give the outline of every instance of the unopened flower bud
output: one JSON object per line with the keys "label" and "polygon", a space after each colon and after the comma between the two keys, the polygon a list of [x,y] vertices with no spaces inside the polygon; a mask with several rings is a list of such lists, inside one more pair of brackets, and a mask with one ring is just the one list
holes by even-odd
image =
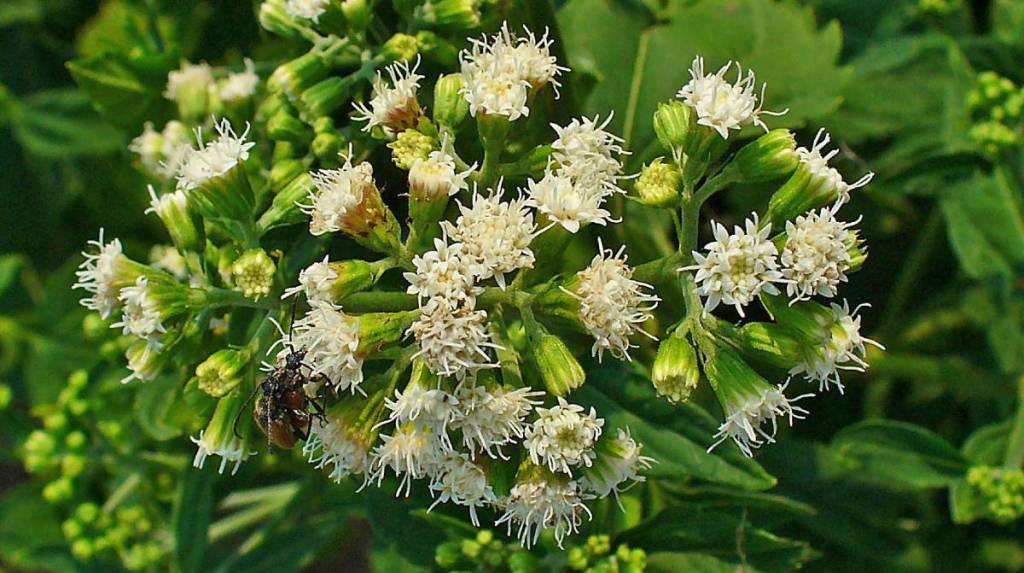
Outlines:
{"label": "unopened flower bud", "polygon": [[555,396],[563,396],[582,385],[585,380],[585,371],[560,337],[546,332],[531,332],[530,341],[530,347],[535,363],[548,391]]}
{"label": "unopened flower bud", "polygon": [[268,178],[268,182],[272,190],[276,193],[280,193],[288,184],[301,175],[307,172],[307,168],[305,162],[299,159],[284,159],[274,163]]}
{"label": "unopened flower bud", "polygon": [[676,154],[681,154],[686,152],[691,136],[696,129],[694,110],[678,100],[659,104],[653,118],[653,126],[658,139],[666,151]]}
{"label": "unopened flower bud", "polygon": [[345,17],[352,31],[361,31],[367,28],[373,16],[368,0],[342,0],[341,5],[341,10]]}
{"label": "unopened flower bud", "polygon": [[268,88],[283,93],[290,99],[295,100],[307,89],[315,85],[326,78],[330,72],[330,68],[318,52],[312,51],[306,54],[279,66],[271,75],[267,82]]}
{"label": "unopened flower bud", "polygon": [[478,27],[481,21],[481,15],[479,9],[479,0],[429,0],[416,8],[415,13],[416,20],[429,26],[447,30],[466,30]]}
{"label": "unopened flower bud", "polygon": [[189,206],[188,198],[185,192],[178,190],[158,196],[153,187],[149,185],[148,189],[151,199],[150,207],[146,212],[156,214],[164,224],[175,246],[181,251],[189,251],[200,252],[205,244],[205,237],[203,229],[193,216]]}
{"label": "unopened flower bud", "polygon": [[140,340],[132,343],[125,352],[128,368],[132,371],[130,375],[122,379],[123,384],[136,379],[144,382],[154,379],[159,373],[168,360],[166,354],[154,349],[147,341]]}
{"label": "unopened flower bud", "polygon": [[355,80],[350,77],[333,76],[321,81],[302,92],[295,104],[302,118],[308,122],[312,122],[319,118],[326,117],[349,101]]}
{"label": "unopened flower bud", "polygon": [[461,558],[461,550],[459,545],[453,542],[445,542],[438,546],[435,551],[435,562],[441,567],[446,569],[451,568],[458,564]]}
{"label": "unopened flower bud", "polygon": [[799,165],[799,157],[795,150],[796,142],[792,132],[786,129],[776,129],[766,133],[755,140],[747,144],[738,151],[734,160],[735,164],[744,182],[756,182],[772,180],[789,174]]}
{"label": "unopened flower bud", "polygon": [[215,410],[205,429],[201,431],[198,438],[192,438],[198,449],[193,461],[193,467],[202,468],[209,456],[221,456],[219,472],[223,473],[228,466],[233,464],[232,473],[237,472],[240,464],[252,454],[248,442],[249,424],[240,425],[241,438],[235,435],[235,426],[234,422],[248,401],[244,392],[233,392],[218,400]]}
{"label": "unopened flower bud", "polygon": [[700,376],[700,372],[696,354],[692,345],[684,335],[674,333],[661,341],[652,367],[651,378],[656,391],[660,395],[665,397],[671,402],[676,403],[686,401],[698,384]]}
{"label": "unopened flower bud", "polygon": [[281,140],[301,144],[306,144],[312,139],[313,135],[312,131],[308,125],[298,118],[282,110],[271,117],[267,124],[267,131],[269,136],[275,140]]}
{"label": "unopened flower bud", "polygon": [[277,192],[270,207],[262,214],[257,222],[257,227],[263,232],[277,227],[295,224],[305,221],[306,217],[301,208],[300,204],[307,198],[310,189],[314,187],[313,179],[308,172],[303,171]]}
{"label": "unopened flower bud", "polygon": [[862,268],[868,256],[867,248],[864,241],[860,236],[859,232],[852,229],[847,238],[846,247],[850,257],[849,263],[848,273],[856,272]]}
{"label": "unopened flower bud", "polygon": [[263,249],[252,249],[247,251],[234,261],[231,268],[233,282],[236,289],[242,292],[247,297],[258,299],[270,293],[276,271],[276,265]]}
{"label": "unopened flower bud", "polygon": [[347,141],[337,133],[333,132],[325,132],[316,134],[311,144],[310,148],[313,153],[321,162],[324,166],[337,165],[339,155]]}
{"label": "unopened flower bud", "polygon": [[463,80],[461,74],[450,74],[440,77],[435,85],[434,94],[434,105],[433,118],[439,123],[453,128],[459,126],[467,116],[469,111],[469,103],[460,92],[463,86]]}
{"label": "unopened flower bud", "polygon": [[218,398],[223,397],[240,383],[242,371],[249,365],[253,353],[248,349],[237,349],[225,348],[214,353],[196,367],[196,376],[198,380],[198,387],[211,396]]}
{"label": "unopened flower bud", "polygon": [[287,38],[297,38],[301,37],[301,30],[302,26],[298,20],[291,15],[285,7],[287,0],[264,0],[261,5],[259,10],[258,19],[260,24],[265,30],[279,36]]}
{"label": "unopened flower bud", "polygon": [[416,56],[418,52],[418,45],[415,37],[404,33],[396,33],[383,44],[381,51],[381,55],[391,61],[412,61]]}
{"label": "unopened flower bud", "polygon": [[682,176],[678,169],[673,164],[663,162],[662,158],[658,158],[643,168],[635,185],[636,194],[640,201],[646,205],[658,207],[672,207],[678,203]]}
{"label": "unopened flower bud", "polygon": [[401,169],[409,170],[417,159],[425,160],[434,148],[436,141],[431,137],[413,129],[408,129],[398,134],[396,140],[386,145],[391,149],[393,162]]}
{"label": "unopened flower bud", "polygon": [[781,368],[789,369],[803,359],[803,343],[788,329],[778,324],[757,322],[751,322],[738,329],[738,341],[741,351],[746,355],[762,363]]}

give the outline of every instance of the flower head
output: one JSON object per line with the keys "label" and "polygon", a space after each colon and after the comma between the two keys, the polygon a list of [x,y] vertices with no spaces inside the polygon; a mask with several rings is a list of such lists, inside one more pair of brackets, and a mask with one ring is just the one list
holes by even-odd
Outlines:
{"label": "flower head", "polygon": [[143,133],[134,138],[129,145],[129,150],[139,155],[140,160],[144,168],[150,173],[161,178],[168,179],[176,175],[183,159],[191,149],[191,135],[187,127],[179,121],[170,120],[160,132],[155,131],[151,122],[146,122]]}
{"label": "flower head", "polygon": [[633,269],[627,265],[623,246],[617,253],[599,243],[599,252],[588,267],[578,273],[571,289],[565,290],[579,301],[579,318],[595,340],[592,351],[600,360],[606,350],[621,359],[629,359],[630,336],[635,333],[642,333],[649,336],[640,326],[652,317],[651,312],[657,305],[660,298],[644,290],[654,288],[649,285],[632,279]]}
{"label": "flower head", "polygon": [[527,200],[521,197],[508,202],[501,201],[502,190],[500,181],[488,198],[474,191],[472,206],[467,207],[460,204],[460,215],[454,225],[448,222],[443,223],[453,240],[462,242],[461,254],[468,261],[472,274],[482,280],[494,277],[500,287],[505,288],[505,274],[519,269],[533,267],[534,255],[529,246],[535,235],[535,227],[533,216],[527,207]]}
{"label": "flower head", "polygon": [[473,169],[472,167],[462,172],[458,172],[454,158],[443,148],[430,152],[426,159],[417,159],[413,161],[408,176],[410,196],[427,201],[431,201],[437,198],[456,195],[461,191],[468,188],[466,180]]}
{"label": "flower head", "polygon": [[579,481],[583,489],[590,491],[603,498],[623,490],[627,482],[634,483],[646,481],[640,472],[648,468],[655,460],[642,454],[643,446],[637,443],[631,436],[628,429],[619,429],[614,437],[606,435],[596,446],[596,457],[591,466],[583,470],[583,474]]}
{"label": "flower head", "polygon": [[525,419],[539,402],[534,400],[545,393],[526,388],[508,389],[500,386],[489,388],[481,384],[462,384],[456,390],[455,395],[457,402],[452,428],[461,430],[465,447],[472,453],[482,451],[491,457],[504,458],[501,447],[513,443],[525,435],[526,428]]}
{"label": "flower head", "polygon": [[597,417],[596,412],[592,407],[588,414],[581,405],[569,404],[564,398],[559,397],[557,405],[550,408],[537,408],[538,418],[526,432],[524,443],[534,464],[547,466],[551,471],[571,474],[571,468],[580,465],[589,467],[593,463],[594,455],[593,448],[601,434],[604,420]]}
{"label": "flower head", "polygon": [[749,70],[745,76],[741,67],[737,64],[737,75],[735,83],[728,82],[724,77],[734,62],[730,62],[711,75],[705,75],[703,57],[697,56],[693,61],[690,72],[691,80],[678,91],[677,96],[697,112],[699,124],[715,129],[726,140],[730,130],[738,130],[748,125],[756,125],[767,131],[767,127],[761,119],[759,115],[783,115],[787,110],[780,112],[770,112],[762,110],[765,86],[761,85],[760,102],[755,90],[755,74]]}
{"label": "flower head", "polygon": [[419,63],[418,57],[411,69],[407,61],[396,62],[385,68],[390,80],[390,84],[384,80],[382,75],[379,71],[373,81],[372,97],[368,103],[356,102],[354,106],[357,112],[352,118],[356,121],[366,121],[363,131],[369,131],[376,127],[380,126],[389,137],[406,129],[415,128],[421,114],[417,93],[422,76],[416,73]]}
{"label": "flower head", "polygon": [[474,286],[475,278],[470,265],[463,253],[463,244],[457,243],[449,245],[444,238],[434,239],[435,250],[414,257],[413,262],[416,272],[408,272],[403,275],[409,283],[408,293],[417,295],[421,305],[425,299],[442,299],[456,305],[475,295],[479,289]]}
{"label": "flower head", "polygon": [[360,337],[359,319],[344,313],[339,306],[325,300],[312,300],[309,312],[292,326],[292,342],[286,341],[278,356],[279,360],[295,349],[304,349],[306,353],[304,362],[308,364],[314,376],[323,376],[338,393],[347,390],[356,391],[363,380],[362,365],[362,358],[358,353]]}
{"label": "flower head", "polygon": [[254,95],[258,87],[260,79],[256,73],[253,61],[247,57],[244,61],[244,71],[230,74],[218,86],[218,92],[221,100],[228,102],[248,99]]}
{"label": "flower head", "polygon": [[431,493],[437,496],[430,509],[441,503],[450,502],[468,507],[472,523],[479,528],[479,520],[475,508],[492,504],[496,502],[497,498],[482,468],[474,463],[466,454],[460,453],[447,456],[439,466],[437,474],[430,485]]}
{"label": "flower head", "polygon": [[101,229],[98,240],[88,242],[88,246],[97,248],[95,253],[87,251],[82,252],[85,259],[76,272],[77,281],[72,288],[81,289],[92,295],[81,299],[80,303],[88,309],[98,311],[103,318],[107,318],[119,304],[120,286],[118,285],[121,273],[119,269],[121,261],[124,257],[121,243],[117,238],[105,243],[103,229]]}
{"label": "flower head", "polygon": [[435,429],[443,434],[447,426],[455,416],[456,398],[451,394],[439,388],[426,388],[416,381],[411,381],[404,390],[395,390],[395,398],[385,398],[385,406],[390,413],[387,421],[402,424],[412,422]]}
{"label": "flower head", "polygon": [[146,341],[155,348],[159,348],[159,336],[167,331],[162,322],[162,316],[158,305],[148,289],[148,278],[144,276],[138,276],[134,285],[122,288],[118,297],[123,305],[122,320],[111,324],[111,328],[121,328],[124,335],[133,335]]}
{"label": "flower head", "polygon": [[188,271],[184,257],[181,255],[177,249],[170,245],[156,244],[150,250],[149,257],[150,265],[154,268],[165,271],[172,275],[177,280],[182,281],[188,278]]}
{"label": "flower head", "polygon": [[605,130],[613,117],[611,113],[602,123],[597,115],[592,119],[584,117],[573,119],[567,126],[550,125],[556,131],[557,137],[552,144],[551,158],[560,174],[570,177],[576,185],[582,186],[585,192],[609,194],[625,192],[617,185],[623,166],[617,155],[626,153],[621,146],[623,140]]}
{"label": "flower head", "polygon": [[827,390],[830,384],[835,384],[841,394],[844,388],[840,378],[840,371],[845,370],[863,372],[868,366],[864,359],[867,344],[882,348],[881,344],[860,334],[861,318],[858,314],[860,308],[871,305],[863,304],[851,310],[845,299],[841,306],[834,303],[830,305],[831,320],[825,326],[826,334],[823,343],[809,350],[804,361],[791,369],[790,374],[804,374],[807,380],[819,383],[819,390]]}
{"label": "flower head", "polygon": [[840,173],[828,164],[831,159],[840,152],[836,148],[822,156],[825,147],[830,141],[830,136],[821,128],[817,133],[810,149],[803,147],[798,147],[796,151],[804,168],[809,172],[818,185],[830,189],[835,195],[837,204],[845,204],[849,199],[850,191],[860,188],[868,184],[874,178],[874,173],[869,173],[852,183],[846,183]]}
{"label": "flower head", "polygon": [[309,436],[303,447],[303,453],[317,469],[330,468],[329,476],[336,482],[347,476],[361,474],[366,470],[369,460],[369,453],[365,445],[354,435],[341,417],[329,415],[323,418],[314,416]]}
{"label": "flower head", "polygon": [[510,535],[514,524],[518,527],[517,536],[524,547],[528,548],[535,544],[543,529],[553,529],[556,540],[560,548],[566,535],[577,533],[585,515],[590,519],[591,513],[584,503],[585,499],[577,482],[554,476],[541,476],[517,483],[512,489],[508,497],[503,500],[504,513],[496,522],[496,526],[505,523]]}
{"label": "flower head", "polygon": [[491,341],[487,329],[487,313],[482,310],[473,310],[471,305],[465,304],[454,307],[444,301],[432,300],[421,309],[421,315],[410,327],[408,331],[416,340],[420,348],[415,357],[421,357],[431,372],[443,376],[454,376],[461,380],[467,375],[483,368],[495,367],[487,350],[496,346]]}
{"label": "flower head", "polygon": [[389,468],[400,480],[398,496],[404,491],[407,496],[411,490],[411,481],[436,474],[440,464],[445,458],[442,443],[439,437],[432,429],[412,423],[407,423],[397,427],[393,435],[380,435],[381,443],[372,451],[369,469],[366,475],[366,483],[375,483],[379,486]]}
{"label": "flower head", "polygon": [[344,231],[349,232],[359,230],[365,223],[362,213],[365,203],[371,203],[374,196],[379,197],[379,192],[373,179],[373,170],[370,163],[365,162],[352,166],[350,157],[341,169],[322,169],[312,174],[314,187],[309,192],[310,205],[300,205],[304,212],[310,215],[310,232],[317,236],[331,232]]}
{"label": "flower head", "polygon": [[177,187],[186,191],[194,189],[208,180],[223,175],[240,163],[248,159],[249,151],[255,144],[246,140],[249,129],[249,125],[241,135],[237,135],[227,119],[223,119],[215,125],[218,137],[212,141],[204,144],[200,128],[195,131],[199,149],[190,149],[181,162],[177,176]]}
{"label": "flower head", "polygon": [[728,439],[733,440],[744,454],[749,457],[753,455],[753,451],[765,443],[774,443],[778,424],[778,418],[788,419],[790,425],[797,419],[803,419],[809,411],[793,404],[803,398],[813,396],[813,394],[804,394],[791,399],[786,397],[784,392],[789,382],[775,386],[765,384],[756,386],[724,404],[725,420],[720,426],[716,435],[717,441],[710,447],[709,451]]}
{"label": "flower head", "polygon": [[235,434],[234,427],[234,422],[245,404],[245,396],[236,392],[218,400],[214,413],[205,429],[201,431],[198,438],[190,438],[197,447],[197,451],[192,465],[197,468],[202,468],[207,458],[211,456],[218,456],[222,457],[218,472],[223,473],[229,464],[233,464],[232,475],[236,472],[242,462],[254,453],[248,449],[245,436],[240,437]]}
{"label": "flower head", "polygon": [[330,4],[330,0],[287,0],[283,3],[285,11],[294,18],[304,20],[309,20],[317,23],[319,19]]}
{"label": "flower head", "polygon": [[339,278],[339,273],[330,265],[329,256],[325,256],[323,260],[312,264],[299,272],[298,285],[285,290],[283,297],[291,296],[300,292],[304,293],[307,299],[311,301],[315,300],[324,301],[330,300],[333,282]]}
{"label": "flower head", "polygon": [[800,216],[793,222],[786,222],[786,242],[780,257],[783,277],[787,280],[787,295],[797,301],[808,299],[815,295],[832,297],[836,295],[838,285],[847,280],[846,273],[850,266],[851,258],[848,247],[855,234],[849,229],[857,223],[842,223],[835,218],[836,208],[832,207]]}
{"label": "flower head", "polygon": [[743,307],[747,305],[762,291],[772,294],[779,294],[774,282],[784,282],[783,275],[778,269],[778,252],[775,246],[769,239],[771,225],[759,226],[757,214],[746,220],[744,228],[736,226],[732,234],[721,224],[712,222],[715,240],[706,245],[707,254],[693,252],[696,264],[685,267],[679,270],[696,270],[697,293],[705,299],[704,312],[707,313],[717,307],[720,302],[734,306],[740,316],[744,316]]}
{"label": "flower head", "polygon": [[170,100],[179,101],[183,97],[195,92],[204,92],[215,83],[211,69],[207,63],[192,64],[182,61],[180,69],[169,71],[166,87],[163,96]]}
{"label": "flower head", "polygon": [[529,198],[527,204],[535,208],[546,216],[549,220],[558,224],[571,233],[577,233],[581,227],[591,223],[604,225],[612,219],[611,213],[602,207],[608,194],[601,189],[576,184],[571,177],[549,170],[540,181],[529,180],[527,192]]}

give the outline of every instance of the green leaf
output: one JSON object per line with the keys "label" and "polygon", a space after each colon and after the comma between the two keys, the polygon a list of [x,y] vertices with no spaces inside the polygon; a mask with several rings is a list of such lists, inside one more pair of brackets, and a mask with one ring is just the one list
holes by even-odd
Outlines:
{"label": "green leaf", "polygon": [[727,561],[705,553],[677,552],[664,551],[650,554],[647,559],[647,566],[645,570],[648,573],[676,573],[684,571],[688,573],[736,573],[741,570],[745,573],[757,573],[761,571],[748,565],[742,567],[737,561]]}
{"label": "green leaf", "polygon": [[[1003,464],[1010,438],[1010,434],[1013,427],[1013,419],[1002,422],[983,426],[975,430],[964,443],[961,449],[965,457],[974,465],[982,465],[999,466]],[[950,510],[953,521],[962,524],[970,523],[988,514],[986,503],[962,478],[951,487],[949,496]]]}
{"label": "green leaf", "polygon": [[857,463],[865,475],[896,487],[907,488],[928,488],[949,486],[964,475],[969,464],[962,454],[944,439],[928,430],[911,424],[893,421],[866,421],[849,426],[838,433],[832,441],[832,448],[843,457]]}
{"label": "green leaf", "polygon": [[125,139],[122,133],[113,127],[95,111],[85,93],[76,89],[61,89],[36,93],[16,104],[12,122],[16,138],[29,152],[44,157],[70,157],[86,155],[96,155],[124,150]]}
{"label": "green leaf", "polygon": [[182,435],[191,417],[189,409],[183,407],[183,388],[179,377],[175,375],[165,375],[141,385],[136,395],[134,411],[136,421],[145,433],[158,441],[165,441]]}
{"label": "green leaf", "polygon": [[[713,453],[706,452],[718,427],[716,421],[698,406],[685,404],[674,407],[654,396],[649,381],[634,375],[624,379],[622,370],[599,370],[590,374],[587,384],[573,394],[573,400],[595,407],[605,419],[607,428],[629,428],[634,438],[645,447],[644,453],[658,460],[645,474],[655,478],[681,479],[691,477],[750,490],[764,490],[776,485],[774,478],[755,462],[743,456],[730,444],[724,445]],[[630,410],[628,404],[643,404],[642,410]]]}
{"label": "green leaf", "polygon": [[60,517],[55,507],[43,500],[37,484],[23,484],[7,490],[0,499],[0,569],[4,564],[19,570],[33,570],[62,572],[75,570],[74,562],[64,548],[67,544],[60,529]]}
{"label": "green leaf", "polygon": [[208,544],[208,534],[213,504],[213,487],[216,480],[216,464],[211,463],[200,469],[187,466],[179,479],[179,487],[173,516],[175,549],[174,556],[180,571],[187,573],[203,571],[203,560]]}
{"label": "green leaf", "polygon": [[791,571],[814,557],[815,553],[807,543],[782,537],[751,524],[742,509],[731,512],[704,509],[686,504],[664,510],[646,522],[618,536],[615,540],[644,548],[648,551],[694,552],[737,563],[748,562],[761,571]]}
{"label": "green leaf", "polygon": [[89,95],[97,109],[111,122],[134,133],[140,131],[144,122],[151,121],[158,125],[171,116],[172,106],[162,95],[168,72],[177,66],[178,55],[172,53],[160,54],[125,54],[118,51],[70,61],[67,66],[78,83]]}
{"label": "green leaf", "polygon": [[948,187],[941,196],[941,207],[946,220],[949,239],[965,273],[973,278],[1014,277],[1024,263],[1024,217],[1019,196],[1002,178],[976,177]]}
{"label": "green leaf", "polygon": [[651,118],[659,102],[670,99],[689,79],[689,64],[698,53],[706,58],[706,66],[713,70],[733,59],[757,73],[758,80],[768,83],[766,110],[791,109],[785,117],[772,119],[772,126],[797,126],[833,111],[840,102],[839,93],[849,74],[836,64],[842,43],[838,24],[834,22],[818,30],[811,10],[791,4],[757,0],[709,0],[672,4],[664,15],[668,22],[654,24],[654,18],[629,2],[571,0],[559,11],[559,22],[569,50],[571,67],[594,73],[599,82],[583,107],[587,114],[616,112],[612,130],[622,133],[630,148],[641,153],[654,139]]}

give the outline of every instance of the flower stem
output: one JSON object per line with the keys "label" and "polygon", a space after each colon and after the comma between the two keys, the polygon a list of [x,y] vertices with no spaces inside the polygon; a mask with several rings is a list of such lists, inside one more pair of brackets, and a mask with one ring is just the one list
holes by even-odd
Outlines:
{"label": "flower stem", "polygon": [[247,297],[238,291],[227,289],[213,287],[196,291],[202,299],[202,303],[211,307],[234,306],[267,310],[275,310],[281,306],[274,298],[269,297],[262,300],[257,300]]}
{"label": "flower stem", "polygon": [[414,310],[418,308],[416,296],[402,292],[388,291],[377,291],[375,292],[363,292],[355,293],[347,297],[341,302],[341,306],[348,312],[358,313],[377,312],[392,312]]}

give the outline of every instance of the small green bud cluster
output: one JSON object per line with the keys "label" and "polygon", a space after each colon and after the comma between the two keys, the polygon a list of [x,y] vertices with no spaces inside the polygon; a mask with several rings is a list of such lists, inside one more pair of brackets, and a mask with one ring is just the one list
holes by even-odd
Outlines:
{"label": "small green bud cluster", "polygon": [[991,71],[978,74],[974,89],[968,93],[966,103],[974,123],[971,128],[970,135],[989,156],[996,157],[1003,151],[1020,145],[1024,136],[1024,122],[1021,117],[1024,106],[1024,88],[1017,86],[1014,82]]}
{"label": "small green bud cluster", "polygon": [[570,570],[588,573],[642,573],[646,568],[646,552],[638,548],[632,549],[626,544],[620,544],[612,553],[609,535],[593,535],[588,538],[585,545],[570,548],[567,552],[567,564]]}
{"label": "small green bud cluster", "polygon": [[917,8],[920,13],[925,15],[942,17],[949,16],[958,12],[964,8],[963,0],[919,0]]}
{"label": "small green bud cluster", "polygon": [[1007,523],[1014,521],[1024,516],[1024,471],[1019,468],[1011,469],[980,465],[970,468],[966,479],[969,486],[980,495],[990,516],[998,522]]}
{"label": "small green bud cluster", "polygon": [[83,430],[82,418],[89,413],[90,407],[82,392],[88,384],[87,374],[83,371],[77,371],[70,376],[67,384],[60,392],[56,403],[42,415],[43,428],[32,431],[27,437],[22,447],[23,464],[28,472],[52,478],[43,489],[43,498],[52,503],[59,503],[70,499],[75,493],[77,480],[90,466],[89,438]]}
{"label": "small green bud cluster", "polygon": [[504,543],[496,538],[491,530],[482,529],[475,536],[443,543],[435,549],[435,564],[443,571],[454,573],[465,571],[472,571],[494,573],[534,573],[538,571],[539,563],[532,555],[517,544]]}
{"label": "small green bud cluster", "polygon": [[141,505],[121,506],[111,512],[90,502],[77,506],[68,518],[62,523],[62,531],[69,544],[73,556],[80,561],[100,564],[106,561],[117,560],[127,571],[140,571],[150,569],[164,562],[169,552],[152,534],[153,524]]}

